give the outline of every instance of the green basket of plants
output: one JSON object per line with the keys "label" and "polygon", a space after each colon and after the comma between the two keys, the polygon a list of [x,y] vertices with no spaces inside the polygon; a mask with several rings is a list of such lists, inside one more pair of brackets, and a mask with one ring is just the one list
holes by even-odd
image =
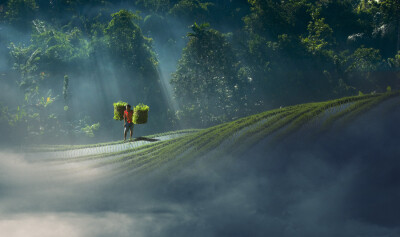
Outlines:
{"label": "green basket of plants", "polygon": [[125,102],[120,101],[118,102],[113,104],[114,106],[114,118],[112,119],[117,120],[123,120],[124,110],[125,112],[127,103]]}
{"label": "green basket of plants", "polygon": [[133,119],[134,120],[132,120],[134,124],[143,124],[147,122],[148,118],[148,116],[149,106],[143,104],[139,104],[134,108]]}

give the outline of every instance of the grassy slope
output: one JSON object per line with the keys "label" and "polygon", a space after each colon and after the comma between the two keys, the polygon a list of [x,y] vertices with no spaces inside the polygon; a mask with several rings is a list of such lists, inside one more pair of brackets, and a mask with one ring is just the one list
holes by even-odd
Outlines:
{"label": "grassy slope", "polygon": [[[272,137],[271,142],[278,142],[302,128],[306,124],[325,115],[324,119],[316,135],[328,130],[336,122],[345,123],[351,121],[357,116],[386,100],[400,95],[400,91],[378,94],[347,97],[329,101],[303,104],[271,110],[205,129],[201,130],[186,130],[170,132],[165,134],[158,134],[148,137],[157,137],[170,134],[182,134],[182,136],[168,140],[151,143],[123,151],[95,154],[64,159],[64,161],[71,162],[93,160],[98,159],[95,167],[110,165],[117,168],[113,170],[118,173],[124,172],[132,174],[146,173],[153,170],[157,170],[161,167],[167,167],[168,171],[184,166],[205,155],[217,158],[224,154],[230,153],[236,155],[244,153],[255,144],[266,137]],[[66,146],[38,147],[37,150],[48,151],[66,151],[74,149],[108,146],[119,144],[123,141],[107,143],[77,146]],[[326,113],[333,108],[337,109],[335,113]]]}

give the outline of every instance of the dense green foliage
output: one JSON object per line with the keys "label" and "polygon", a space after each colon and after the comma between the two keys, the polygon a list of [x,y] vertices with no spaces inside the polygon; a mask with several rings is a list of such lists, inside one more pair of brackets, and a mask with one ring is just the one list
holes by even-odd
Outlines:
{"label": "dense green foliage", "polygon": [[[63,137],[76,138],[84,134],[90,137],[96,135],[96,129],[105,133],[115,133],[116,125],[109,120],[110,104],[118,98],[128,101],[142,101],[152,107],[152,116],[146,126],[153,132],[192,127],[203,128],[265,110],[288,105],[369,93],[400,89],[400,0],[365,1],[361,0],[301,0],[297,1],[253,0],[235,0],[231,1],[209,0],[140,0],[130,1],[84,0],[74,1],[8,0],[0,3],[0,82],[19,93],[15,98],[0,97],[0,128],[2,133],[11,134],[9,140],[20,140],[22,133],[27,140],[38,137],[53,141]],[[313,113],[319,112],[310,108]]]}

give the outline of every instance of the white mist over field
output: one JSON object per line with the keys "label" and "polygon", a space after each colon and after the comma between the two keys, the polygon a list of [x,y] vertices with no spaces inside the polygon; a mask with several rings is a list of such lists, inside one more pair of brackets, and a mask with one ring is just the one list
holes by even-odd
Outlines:
{"label": "white mist over field", "polygon": [[395,126],[400,117],[400,112],[397,108],[386,116],[376,116],[380,110],[372,111],[338,133],[333,131],[313,142],[302,140],[290,139],[274,148],[267,148],[267,144],[261,143],[246,153],[246,157],[232,158],[235,162],[198,162],[163,180],[139,180],[132,177],[110,176],[101,170],[92,170],[77,163],[80,172],[76,172],[68,165],[35,162],[31,154],[28,159],[24,154],[2,151],[0,158],[0,236],[7,236],[143,236],[338,236],[396,236],[400,235],[399,176],[400,170],[399,127]]}

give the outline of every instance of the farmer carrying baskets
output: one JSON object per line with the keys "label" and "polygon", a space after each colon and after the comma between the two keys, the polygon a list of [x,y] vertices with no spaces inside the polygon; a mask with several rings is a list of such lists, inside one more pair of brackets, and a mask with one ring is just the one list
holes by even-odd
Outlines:
{"label": "farmer carrying baskets", "polygon": [[149,106],[143,104],[139,104],[133,109],[135,110],[131,110],[131,106],[128,103],[120,101],[116,103],[114,103],[114,120],[120,120],[118,121],[124,120],[124,142],[126,139],[127,131],[130,130],[130,137],[131,141],[132,139],[134,124],[143,124],[147,123],[148,116]]}
{"label": "farmer carrying baskets", "polygon": [[126,106],[126,110],[124,112],[124,142],[126,139],[127,131],[130,130],[130,140],[132,140],[133,131],[134,125],[132,121],[133,114],[133,110],[131,110],[131,107],[128,103]]}

